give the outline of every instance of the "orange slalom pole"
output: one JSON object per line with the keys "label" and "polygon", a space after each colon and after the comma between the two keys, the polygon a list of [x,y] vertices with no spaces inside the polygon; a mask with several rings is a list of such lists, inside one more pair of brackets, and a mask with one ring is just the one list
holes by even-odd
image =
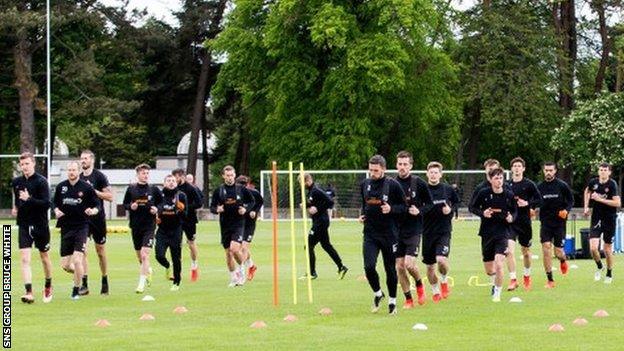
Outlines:
{"label": "orange slalom pole", "polygon": [[273,233],[273,305],[278,307],[279,301],[279,295],[278,272],[278,250],[277,241],[278,237],[277,218],[278,214],[277,203],[278,199],[277,192],[278,189],[277,184],[277,162],[273,160],[272,165],[272,190],[271,195],[272,211]]}

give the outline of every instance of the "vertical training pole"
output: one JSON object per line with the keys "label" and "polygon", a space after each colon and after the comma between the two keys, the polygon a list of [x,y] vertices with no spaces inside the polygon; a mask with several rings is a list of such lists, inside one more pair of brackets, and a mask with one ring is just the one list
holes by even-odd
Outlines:
{"label": "vertical training pole", "polygon": [[310,266],[309,255],[308,235],[307,222],[307,211],[306,206],[307,200],[305,192],[304,173],[304,167],[303,163],[300,163],[300,177],[301,196],[303,229],[304,241],[306,257],[306,272],[308,291],[308,299],[311,304],[313,301]]}
{"label": "vertical training pole", "polygon": [[278,189],[277,184],[277,165],[276,161],[272,161],[272,181],[271,188],[272,217],[273,225],[273,302],[274,306],[278,306],[279,302],[278,270],[278,256],[277,237],[278,233],[277,228],[277,215],[278,217],[277,204],[278,199],[277,192]]}
{"label": "vertical training pole", "polygon": [[294,190],[293,167],[293,163],[289,162],[288,168],[289,182],[289,192],[290,214],[290,225],[291,245],[291,249],[292,257],[291,255],[292,275],[293,302],[296,306],[298,297],[297,284],[296,254],[296,248],[295,225],[295,205]]}

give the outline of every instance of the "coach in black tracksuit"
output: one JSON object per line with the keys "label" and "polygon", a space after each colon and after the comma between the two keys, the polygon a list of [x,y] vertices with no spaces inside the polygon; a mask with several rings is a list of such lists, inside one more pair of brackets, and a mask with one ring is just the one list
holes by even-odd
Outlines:
{"label": "coach in black tracksuit", "polygon": [[375,294],[372,312],[378,312],[379,304],[385,295],[381,290],[378,273],[375,268],[379,251],[382,254],[386,276],[386,281],[389,294],[389,313],[396,314],[396,297],[398,280],[395,265],[395,254],[397,245],[399,229],[397,221],[397,217],[403,214],[406,210],[403,190],[396,180],[389,178],[385,176],[386,162],[382,156],[376,155],[369,160],[369,168],[370,178],[361,183],[362,206],[360,220],[364,224],[363,233],[363,249],[364,267],[367,279]]}
{"label": "coach in black tracksuit", "polygon": [[165,183],[163,189],[163,201],[158,207],[158,213],[159,223],[156,235],[156,242],[155,253],[157,261],[168,270],[171,266],[166,257],[166,251],[169,247],[173,268],[173,283],[172,290],[176,290],[181,281],[181,252],[182,230],[184,222],[187,218],[187,199],[186,194],[176,188],[176,178],[172,175],[165,177]]}
{"label": "coach in black tracksuit", "polygon": [[334,204],[325,192],[316,186],[312,177],[310,174],[305,174],[304,178],[305,186],[308,190],[306,202],[306,208],[312,219],[312,227],[308,236],[308,245],[310,266],[310,270],[312,279],[316,279],[317,275],[316,268],[316,259],[314,251],[315,246],[320,243],[322,248],[326,251],[337,266],[339,276],[341,280],[348,269],[342,263],[340,256],[331,244],[328,231],[330,224],[328,210],[332,208]]}

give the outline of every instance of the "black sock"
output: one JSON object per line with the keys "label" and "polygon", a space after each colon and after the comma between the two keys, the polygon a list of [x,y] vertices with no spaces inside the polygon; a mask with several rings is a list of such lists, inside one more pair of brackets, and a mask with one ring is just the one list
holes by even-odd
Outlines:
{"label": "black sock", "polygon": [[108,285],[108,279],[107,275],[103,276],[102,275],[101,281],[102,285]]}
{"label": "black sock", "polygon": [[606,277],[612,277],[612,269],[608,268],[607,270]]}
{"label": "black sock", "polygon": [[595,260],[597,267],[598,270],[603,269],[603,265],[601,261],[602,260],[597,260],[596,262]]}
{"label": "black sock", "polygon": [[87,275],[83,275],[82,278],[82,286],[86,288],[88,287],[88,277]]}
{"label": "black sock", "polygon": [[408,292],[404,292],[404,293],[406,300],[411,300],[412,298],[411,292],[409,290]]}
{"label": "black sock", "polygon": [[53,279],[49,278],[45,278],[45,288],[50,288],[51,286],[51,280]]}
{"label": "black sock", "polygon": [[418,279],[417,281],[416,279],[416,285],[417,287],[421,287],[423,285],[422,283],[422,279]]}
{"label": "black sock", "polygon": [[566,261],[565,258],[563,259],[559,259],[560,263],[564,263]]}
{"label": "black sock", "polygon": [[548,281],[554,281],[552,276],[552,272],[546,272],[547,277]]}
{"label": "black sock", "polygon": [[74,286],[72,292],[72,297],[75,296],[79,295],[79,287]]}
{"label": "black sock", "polygon": [[26,293],[29,294],[27,293],[32,293],[32,284],[31,283],[23,285],[25,286]]}

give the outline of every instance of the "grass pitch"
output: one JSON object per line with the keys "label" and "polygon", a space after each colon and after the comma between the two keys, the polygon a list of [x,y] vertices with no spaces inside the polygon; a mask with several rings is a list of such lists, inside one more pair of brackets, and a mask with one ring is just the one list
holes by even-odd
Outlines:
{"label": "grass pitch", "polygon": [[[624,272],[622,255],[617,256],[613,285],[593,281],[594,263],[590,260],[572,260],[570,264],[579,266],[563,278],[557,270],[554,274],[557,286],[552,292],[543,287],[545,280],[539,246],[534,244],[534,253],[541,258],[533,261],[534,287],[532,291],[503,292],[502,303],[491,303],[488,287],[469,287],[467,281],[476,274],[482,282],[487,280],[482,267],[476,221],[455,221],[450,254],[451,272],[455,284],[448,299],[436,304],[431,302],[431,291],[427,285],[427,304],[405,311],[400,309],[404,299],[399,289],[399,314],[394,316],[387,315],[386,300],[379,314],[370,314],[372,295],[368,283],[355,279],[363,274],[361,251],[361,226],[354,222],[334,221],[330,229],[333,243],[350,270],[344,280],[337,281],[335,266],[319,245],[316,249],[319,279],[313,281],[314,303],[308,303],[305,281],[298,280],[299,304],[292,305],[289,223],[280,222],[280,307],[272,306],[271,229],[269,222],[259,222],[252,249],[253,257],[259,269],[254,280],[239,288],[228,288],[229,275],[225,266],[216,222],[202,222],[198,228],[201,277],[195,284],[189,281],[188,247],[183,248],[183,279],[180,291],[171,293],[163,269],[151,255],[155,281],[145,293],[156,297],[154,302],[145,302],[134,291],[137,282],[138,266],[129,235],[110,233],[107,248],[109,257],[111,296],[99,297],[100,276],[93,245],[89,243],[91,294],[77,301],[70,300],[71,276],[60,269],[59,236],[53,234],[52,245],[54,300],[49,304],[41,303],[43,276],[38,254],[33,250],[33,287],[37,301],[32,305],[24,305],[18,300],[23,291],[17,246],[17,230],[13,229],[12,282],[12,334],[13,348],[20,350],[214,350],[234,349],[253,350],[365,350],[388,350],[413,348],[439,350],[490,350],[506,348],[512,350],[552,350],[556,349],[611,350],[621,349],[624,344],[624,305]],[[297,242],[298,276],[305,270],[301,228],[298,224]],[[566,330],[561,333],[548,332],[548,326],[561,323]],[[256,320],[264,320],[268,326],[262,330],[249,327]],[[585,326],[574,326],[571,321],[581,316],[590,322]],[[606,309],[611,316],[605,318],[592,317],[598,309]],[[111,325],[105,329],[94,326],[98,319],[107,319]],[[320,316],[318,310],[327,306],[334,311],[331,316]],[[287,314],[294,314],[299,318],[294,324],[282,321]],[[428,331],[413,331],[412,326],[417,323],[427,324]],[[138,320],[145,312],[156,316],[152,322]],[[175,306],[185,306],[189,311],[184,314],[173,314]],[[523,273],[518,247],[516,253],[519,277]],[[508,303],[512,296],[521,297],[523,303]],[[385,292],[383,267],[380,261],[378,267]],[[126,225],[124,221],[113,221],[108,225]],[[540,241],[534,233],[534,242]]]}

